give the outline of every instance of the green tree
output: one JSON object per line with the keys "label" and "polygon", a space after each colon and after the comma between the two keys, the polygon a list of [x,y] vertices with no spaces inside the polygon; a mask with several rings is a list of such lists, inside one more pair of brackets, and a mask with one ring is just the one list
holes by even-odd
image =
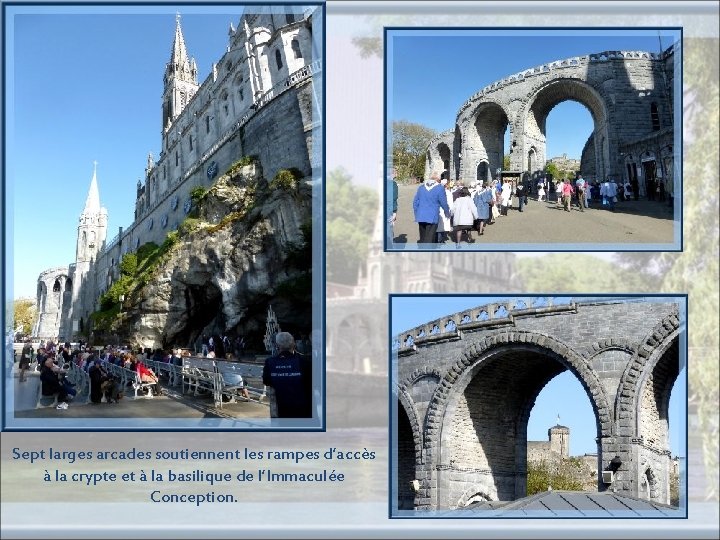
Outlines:
{"label": "green tree", "polygon": [[503,170],[507,171],[510,170],[511,163],[510,160],[510,155],[504,155],[503,158]]}
{"label": "green tree", "polygon": [[640,290],[642,278],[635,273],[619,267],[614,263],[597,258],[591,255],[579,253],[553,253],[538,257],[528,257],[517,260],[517,273],[526,290],[540,290],[550,292],[561,292],[591,290],[598,292],[633,291]]}
{"label": "green tree", "polygon": [[528,462],[527,469],[527,494],[528,496],[541,492],[546,492],[550,486],[553,490],[572,491],[582,491],[584,488],[583,482],[575,475],[567,464],[551,464],[544,462]]}
{"label": "green tree", "polygon": [[377,195],[373,190],[354,185],[351,178],[344,169],[338,168],[328,172],[326,192],[327,208],[326,248],[327,260],[332,262],[328,267],[327,279],[338,283],[355,284],[360,264],[365,261],[372,231],[374,227],[378,201]]}
{"label": "green tree", "polygon": [[551,175],[552,178],[555,179],[559,178],[559,172],[558,168],[556,164],[551,162],[548,162],[545,167],[544,170],[547,174]]}
{"label": "green tree", "polygon": [[393,122],[392,127],[393,164],[396,169],[398,180],[402,181],[408,178],[417,176],[423,177],[425,167],[425,158],[428,145],[437,132],[423,125],[401,120]]}
{"label": "green tree", "polygon": [[138,265],[138,256],[134,253],[126,253],[123,257],[120,263],[120,270],[122,274],[128,276],[132,276],[136,273]]}
{"label": "green tree", "polygon": [[30,298],[23,298],[19,299],[16,299],[13,304],[13,330],[21,327],[21,331],[28,336],[31,332],[37,317],[36,302]]}

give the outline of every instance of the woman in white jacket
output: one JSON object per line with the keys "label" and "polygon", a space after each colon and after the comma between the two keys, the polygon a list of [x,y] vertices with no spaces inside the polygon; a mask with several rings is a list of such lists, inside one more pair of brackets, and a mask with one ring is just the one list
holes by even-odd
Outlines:
{"label": "woman in white jacket", "polygon": [[[439,210],[439,216],[437,233],[438,237],[438,243],[443,243],[450,238],[449,234],[452,230],[450,217],[445,215],[441,207]],[[445,193],[447,200],[448,207],[452,209],[453,201],[451,187],[452,189],[452,183],[446,178],[442,178],[441,183],[445,189]]]}
{"label": "woman in white jacket", "polygon": [[466,186],[460,189],[460,194],[454,203],[451,210],[451,214],[453,218],[454,230],[456,234],[456,248],[460,249],[460,242],[463,231],[467,231],[468,242],[471,241],[471,232],[474,222],[478,217],[477,210],[475,204],[470,196],[470,192]]}
{"label": "woman in white jacket", "polygon": [[512,190],[512,186],[509,180],[505,180],[502,186],[501,197],[501,215],[507,215],[509,208],[511,204]]}

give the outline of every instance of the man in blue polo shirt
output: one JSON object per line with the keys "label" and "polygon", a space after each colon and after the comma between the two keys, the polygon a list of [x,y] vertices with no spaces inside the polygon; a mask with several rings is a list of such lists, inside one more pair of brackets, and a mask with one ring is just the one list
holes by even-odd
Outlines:
{"label": "man in blue polo shirt", "polygon": [[286,332],[279,332],[276,336],[276,342],[279,352],[276,356],[266,359],[263,371],[263,383],[274,389],[277,408],[277,418],[312,418],[312,364],[311,357],[304,357],[295,352],[295,344],[293,336]]}

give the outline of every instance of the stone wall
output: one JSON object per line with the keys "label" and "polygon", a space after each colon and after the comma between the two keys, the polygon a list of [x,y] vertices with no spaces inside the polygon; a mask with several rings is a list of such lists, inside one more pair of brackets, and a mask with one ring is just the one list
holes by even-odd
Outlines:
{"label": "stone wall", "polygon": [[[517,299],[450,315],[402,333],[396,342],[398,349],[397,382],[412,397],[418,372],[438,371],[440,376],[428,405],[424,396],[417,409],[428,412],[417,420],[423,435],[414,434],[415,444],[422,440],[423,463],[416,463],[416,478],[423,481],[415,502],[418,507],[454,508],[474,489],[493,500],[512,500],[526,494],[527,422],[536,397],[549,380],[568,368],[584,387],[596,416],[600,468],[606,470],[615,454],[625,463],[617,472],[613,490],[638,495],[637,460],[631,459],[633,436],[647,447],[649,441],[636,431],[649,407],[642,405],[642,385],[634,380],[651,381],[655,403],[668,403],[670,390],[678,372],[677,303],[586,299],[558,304],[550,298],[533,305],[532,299]],[[633,406],[643,411],[637,425],[626,419]],[[664,478],[669,470],[662,465],[657,475]],[[600,491],[609,486],[598,483]]]}

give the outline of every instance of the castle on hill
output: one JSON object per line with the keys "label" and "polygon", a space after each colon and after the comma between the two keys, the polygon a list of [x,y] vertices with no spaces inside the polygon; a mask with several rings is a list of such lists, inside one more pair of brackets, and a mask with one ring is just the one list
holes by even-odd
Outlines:
{"label": "castle on hill", "polygon": [[245,156],[253,156],[269,180],[282,169],[294,169],[307,178],[318,174],[322,165],[321,112],[321,82],[322,63],[313,38],[314,8],[302,6],[276,6],[244,14],[236,27],[230,23],[226,49],[205,80],[199,83],[197,63],[188,52],[178,14],[169,58],[163,73],[161,154],[156,158],[149,153],[143,180],[137,182],[134,221],[126,228],[120,227],[113,239],[107,240],[108,212],[101,205],[97,167],[95,163],[85,204],[79,219],[74,263],[42,271],[37,280],[37,320],[32,333],[36,338],[68,341],[87,334],[89,316],[98,308],[98,299],[120,276],[119,264],[123,256],[150,241],[160,245],[169,232],[177,229],[193,208],[190,192],[198,186],[207,188],[234,163]]}

